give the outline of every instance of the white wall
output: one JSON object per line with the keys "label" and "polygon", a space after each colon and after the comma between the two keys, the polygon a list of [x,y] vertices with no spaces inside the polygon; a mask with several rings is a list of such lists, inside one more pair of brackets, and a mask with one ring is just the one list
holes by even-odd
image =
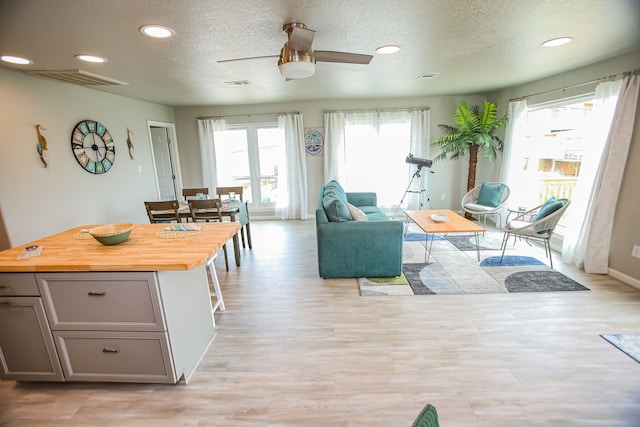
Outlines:
{"label": "white wall", "polygon": [[[295,111],[302,113],[305,127],[323,127],[323,112],[330,110],[372,109],[422,107],[429,107],[431,111],[431,139],[441,135],[437,125],[442,124],[454,125],[454,115],[455,107],[462,99],[473,105],[484,102],[484,96],[435,96],[404,98],[344,100],[324,100],[225,107],[208,106],[192,107],[175,107],[175,113],[184,186],[198,186],[203,185],[198,141],[197,118],[213,116],[235,116],[231,120],[255,121],[264,120],[265,116],[259,114]],[[431,199],[432,208],[448,208],[459,209],[461,200],[466,191],[467,168],[468,160],[460,160],[455,162],[447,161],[434,164],[433,168],[434,174],[429,175],[430,182],[427,190]],[[320,186],[324,183],[323,168],[324,156],[307,156],[308,187],[308,212],[314,215]],[[432,158],[440,152],[428,146],[424,157]],[[489,166],[484,165],[484,175],[493,173]],[[389,167],[406,167],[405,163],[398,165],[389,165]],[[481,159],[479,165],[486,163],[485,159]],[[398,202],[402,198],[403,194],[398,194]],[[445,194],[445,200],[441,201],[441,194]],[[479,170],[478,177],[482,177]]]}
{"label": "white wall", "polygon": [[[168,107],[101,92],[80,86],[27,75],[17,71],[0,69],[0,90],[2,102],[0,108],[0,209],[10,244],[15,246],[80,225],[126,222],[143,223],[148,222],[142,201],[157,199],[153,164],[147,128],[147,120],[151,120],[174,123],[173,110]],[[113,136],[116,146],[116,158],[112,169],[103,175],[94,175],[87,172],[78,164],[71,150],[71,133],[76,124],[85,119],[96,120],[103,124]],[[35,126],[38,122],[47,128],[43,133],[48,142],[50,167],[44,168],[36,149],[37,137]],[[136,152],[134,161],[129,158],[126,145],[127,127],[134,133],[132,137]]]}

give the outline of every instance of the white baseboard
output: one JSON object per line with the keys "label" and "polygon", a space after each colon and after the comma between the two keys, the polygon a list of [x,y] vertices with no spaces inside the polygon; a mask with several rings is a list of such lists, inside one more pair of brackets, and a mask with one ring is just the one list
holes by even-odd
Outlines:
{"label": "white baseboard", "polygon": [[608,275],[620,281],[637,289],[640,289],[640,280],[634,278],[618,271],[610,268],[608,270]]}

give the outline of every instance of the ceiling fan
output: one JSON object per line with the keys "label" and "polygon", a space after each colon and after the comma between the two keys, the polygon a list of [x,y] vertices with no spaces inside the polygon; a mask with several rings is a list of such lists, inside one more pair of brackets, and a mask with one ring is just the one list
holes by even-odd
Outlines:
{"label": "ceiling fan", "polygon": [[369,64],[373,56],[369,55],[334,51],[313,51],[312,47],[315,31],[308,29],[306,25],[302,23],[293,22],[283,25],[283,32],[287,34],[288,40],[281,50],[280,55],[270,55],[231,59],[216,61],[219,63],[264,58],[279,58],[278,65],[281,74],[288,79],[300,79],[312,76],[315,72],[315,64],[317,61],[326,62],[360,64]]}

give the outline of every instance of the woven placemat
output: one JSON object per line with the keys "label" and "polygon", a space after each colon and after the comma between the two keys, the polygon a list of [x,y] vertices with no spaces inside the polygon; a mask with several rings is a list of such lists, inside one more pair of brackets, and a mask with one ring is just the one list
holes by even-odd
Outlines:
{"label": "woven placemat", "polygon": [[156,232],[156,236],[160,238],[170,239],[177,238],[181,238],[188,237],[193,235],[198,234],[207,229],[206,225],[200,225],[201,229],[199,230],[178,231],[170,230],[165,230],[163,229]]}
{"label": "woven placemat", "polygon": [[92,239],[93,238],[89,232],[87,232],[81,231],[76,233],[71,236],[75,239],[82,240]]}

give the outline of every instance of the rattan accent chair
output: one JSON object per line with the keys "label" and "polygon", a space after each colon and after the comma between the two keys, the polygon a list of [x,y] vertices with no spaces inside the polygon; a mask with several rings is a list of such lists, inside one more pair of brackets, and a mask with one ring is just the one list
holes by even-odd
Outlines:
{"label": "rattan accent chair", "polygon": [[488,182],[482,184],[497,185],[501,185],[504,189],[500,200],[497,206],[489,206],[478,203],[479,197],[482,189],[482,185],[477,186],[467,193],[463,198],[461,203],[463,211],[476,216],[479,224],[482,218],[484,228],[486,228],[486,220],[487,216],[491,216],[495,217],[496,226],[500,228],[502,225],[502,218],[501,214],[510,195],[510,188],[505,184],[497,182]]}
{"label": "rattan accent chair", "polygon": [[551,254],[550,239],[557,224],[568,207],[570,203],[569,199],[564,198],[556,200],[563,205],[553,212],[547,215],[537,219],[544,204],[538,206],[528,211],[522,213],[507,223],[503,229],[502,253],[501,262],[502,262],[508,241],[510,237],[523,237],[526,239],[540,240],[544,242],[545,254],[549,259],[551,268],[553,269],[553,262]]}

